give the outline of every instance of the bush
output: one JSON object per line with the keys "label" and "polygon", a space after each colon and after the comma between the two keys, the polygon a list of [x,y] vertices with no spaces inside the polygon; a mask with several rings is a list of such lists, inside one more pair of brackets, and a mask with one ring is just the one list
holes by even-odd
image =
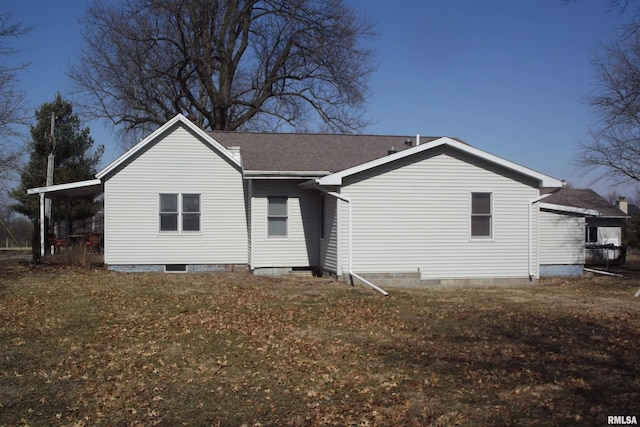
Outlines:
{"label": "bush", "polygon": [[89,268],[91,264],[91,254],[89,250],[86,246],[82,245],[76,245],[65,248],[61,255],[65,264],[78,267],[85,268]]}

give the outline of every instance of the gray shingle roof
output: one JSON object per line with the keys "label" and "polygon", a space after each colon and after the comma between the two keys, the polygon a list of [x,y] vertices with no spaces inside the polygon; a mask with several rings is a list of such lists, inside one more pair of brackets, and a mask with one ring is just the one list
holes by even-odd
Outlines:
{"label": "gray shingle roof", "polygon": [[[552,204],[596,210],[601,212],[603,216],[616,217],[622,217],[627,215],[625,213],[614,206],[601,196],[591,189],[583,189],[561,188],[553,193],[552,195],[543,199],[542,202]],[[540,194],[552,192],[554,189],[542,189]]]}
{"label": "gray shingle roof", "polygon": [[[250,132],[235,132],[213,131],[208,133],[218,142],[227,148],[235,146],[239,147],[244,169],[248,171],[266,171],[279,172],[312,171],[335,172],[365,163],[387,155],[389,149],[393,146],[398,152],[409,148],[405,141],[410,139],[415,146],[416,135],[410,136],[351,135],[329,134],[256,133]],[[427,143],[439,137],[420,137],[420,144]]]}

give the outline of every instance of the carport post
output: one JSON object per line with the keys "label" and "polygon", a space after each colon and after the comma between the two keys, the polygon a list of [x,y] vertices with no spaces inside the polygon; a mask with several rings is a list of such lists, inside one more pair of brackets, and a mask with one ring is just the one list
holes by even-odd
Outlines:
{"label": "carport post", "polygon": [[45,237],[45,195],[44,191],[39,193],[40,215],[40,256],[44,258],[45,252],[45,244],[46,246]]}

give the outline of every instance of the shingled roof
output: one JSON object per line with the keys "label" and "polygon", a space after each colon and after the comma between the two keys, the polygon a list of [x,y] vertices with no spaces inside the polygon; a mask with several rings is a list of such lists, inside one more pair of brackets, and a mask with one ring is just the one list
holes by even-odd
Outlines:
{"label": "shingled roof", "polygon": [[[332,173],[365,163],[385,156],[392,147],[399,152],[416,145],[416,136],[347,135],[335,134],[312,134],[266,133],[213,131],[208,134],[215,140],[227,148],[239,146],[244,169],[248,171],[279,172],[315,172]],[[420,137],[420,145],[438,139],[438,137]],[[407,140],[411,141],[412,145],[404,144]]]}
{"label": "shingled roof", "polygon": [[[591,189],[582,189],[562,188],[552,193],[552,195],[543,199],[544,203],[566,206],[599,211],[602,216],[613,217],[624,217],[628,215],[614,206],[601,196]],[[548,193],[556,189],[542,189],[540,193]]]}

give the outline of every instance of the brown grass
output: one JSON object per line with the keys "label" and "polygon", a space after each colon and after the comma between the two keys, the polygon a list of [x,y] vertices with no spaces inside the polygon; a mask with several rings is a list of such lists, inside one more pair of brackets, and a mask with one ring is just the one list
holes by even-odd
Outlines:
{"label": "brown grass", "polygon": [[529,287],[490,289],[426,291],[393,290],[387,299],[367,289],[319,280],[268,279],[238,274],[118,274],[100,270],[7,264],[0,266],[0,425],[61,426],[210,426],[269,426],[328,425],[351,426],[607,425],[607,415],[640,415],[640,359],[637,351],[640,340],[640,302],[632,296],[640,286],[640,280],[597,277],[571,281],[553,281]]}

